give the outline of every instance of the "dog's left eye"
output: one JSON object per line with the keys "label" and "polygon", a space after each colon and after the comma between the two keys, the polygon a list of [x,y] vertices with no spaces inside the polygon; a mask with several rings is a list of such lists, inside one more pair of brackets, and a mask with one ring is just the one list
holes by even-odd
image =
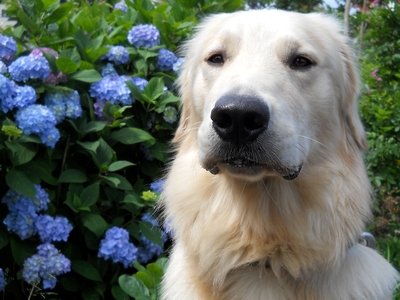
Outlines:
{"label": "dog's left eye", "polygon": [[291,65],[292,67],[297,68],[302,68],[309,67],[313,65],[313,62],[309,59],[307,57],[301,56],[297,56],[293,61]]}
{"label": "dog's left eye", "polygon": [[219,54],[215,54],[211,56],[206,60],[209,62],[213,64],[223,64],[224,62],[224,60],[223,55]]}

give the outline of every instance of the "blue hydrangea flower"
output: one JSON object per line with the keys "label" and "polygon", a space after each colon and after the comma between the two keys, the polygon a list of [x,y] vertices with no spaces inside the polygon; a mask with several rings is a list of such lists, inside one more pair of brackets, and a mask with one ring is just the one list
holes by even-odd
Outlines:
{"label": "blue hydrangea flower", "polygon": [[160,193],[164,190],[163,189],[165,183],[165,179],[159,179],[161,180],[157,180],[151,183],[150,186],[151,191],[155,192]]}
{"label": "blue hydrangea flower", "polygon": [[22,276],[27,283],[32,284],[37,284],[39,280],[43,280],[43,289],[53,289],[57,282],[56,276],[70,272],[71,268],[70,269],[71,261],[58,251],[52,244],[46,243],[38,246],[38,253],[26,259],[23,265]]}
{"label": "blue hydrangea flower", "polygon": [[35,235],[37,231],[34,225],[34,222],[37,217],[37,213],[35,211],[32,206],[28,206],[26,210],[22,210],[11,212],[7,215],[3,222],[7,227],[8,231],[14,232],[16,234],[23,240],[31,237]]}
{"label": "blue hydrangea flower", "polygon": [[36,191],[36,195],[34,199],[30,199],[15,191],[11,189],[7,191],[2,200],[3,203],[5,203],[10,211],[21,211],[26,210],[26,206],[32,206],[36,213],[37,212],[48,209],[48,203],[50,202],[49,197],[46,191],[37,183],[35,186]]}
{"label": "blue hydrangea flower", "polygon": [[183,57],[179,57],[175,63],[174,63],[172,68],[178,75],[181,72],[183,64],[185,59]]}
{"label": "blue hydrangea flower", "polygon": [[34,88],[30,86],[26,85],[24,86],[17,86],[15,90],[14,106],[18,108],[23,108],[35,103],[36,101],[36,92]]}
{"label": "blue hydrangea flower", "polygon": [[177,116],[178,112],[177,112],[176,108],[172,107],[173,106],[169,106],[165,108],[163,115],[164,120],[169,123],[171,123],[171,124],[177,121]]}
{"label": "blue hydrangea flower", "polygon": [[0,74],[3,74],[8,72],[8,68],[7,67],[2,60],[1,62],[0,60]]}
{"label": "blue hydrangea flower", "polygon": [[0,268],[0,290],[1,292],[4,288],[6,284],[5,277],[4,279],[4,274],[2,268]]}
{"label": "blue hydrangea flower", "polygon": [[0,74],[0,95],[1,107],[2,111],[6,113],[14,107],[14,98],[16,91],[15,91],[17,86],[14,82],[10,80],[6,77]]}
{"label": "blue hydrangea flower", "polygon": [[111,259],[115,263],[119,262],[123,264],[125,268],[132,266],[132,262],[137,259],[137,248],[133,244],[129,242],[129,233],[125,229],[116,227],[112,227],[106,231],[106,237],[101,241],[98,256],[107,259]]}
{"label": "blue hydrangea flower", "polygon": [[163,251],[163,247],[149,240],[142,235],[140,236],[142,244],[138,249],[137,259],[139,263],[145,264],[149,262],[153,257],[160,255]]}
{"label": "blue hydrangea flower", "polygon": [[50,201],[48,195],[40,185],[35,185],[36,191],[36,196],[33,200],[26,197],[13,190],[9,189],[1,201],[7,205],[10,212],[3,221],[9,231],[16,233],[23,240],[35,235],[37,231],[34,223],[37,217],[37,212],[47,209],[47,205]]}
{"label": "blue hydrangea flower", "polygon": [[118,76],[118,74],[114,67],[111,63],[107,63],[106,66],[102,67],[102,68],[100,72],[103,77],[104,77],[108,75],[114,76]]}
{"label": "blue hydrangea flower", "polygon": [[58,129],[54,126],[58,123],[52,111],[47,107],[39,104],[35,104],[30,106],[23,108],[18,111],[16,115],[16,125],[23,131],[25,135],[37,134],[41,139],[42,143],[49,147],[53,148],[59,139],[60,135]]}
{"label": "blue hydrangea flower", "polygon": [[0,34],[0,58],[3,58],[9,56],[14,56],[17,52],[17,45],[15,41],[12,37],[5,36]]}
{"label": "blue hydrangea flower", "polygon": [[[163,247],[149,240],[148,240],[142,233],[140,237],[142,244],[138,249],[138,261],[141,263],[146,263],[150,261],[154,256],[157,256],[161,254],[163,250]],[[142,221],[150,223],[153,227],[158,227],[159,225],[158,221],[148,212],[144,214],[143,215],[141,219]],[[164,244],[167,238],[167,237],[164,232],[162,235],[162,241]]]}
{"label": "blue hydrangea flower", "polygon": [[99,120],[103,120],[106,121],[107,119],[105,115],[103,114],[103,110],[106,103],[106,101],[96,101],[93,105],[94,109],[94,113],[97,117]]}
{"label": "blue hydrangea flower", "polygon": [[9,72],[14,81],[26,81],[30,79],[46,79],[50,73],[50,69],[48,61],[44,57],[38,56],[34,56],[28,55],[30,56],[24,56],[20,57],[13,62],[9,67]]}
{"label": "blue hydrangea flower", "polygon": [[162,49],[159,51],[158,58],[158,62],[157,66],[160,71],[164,71],[164,72],[172,70],[174,63],[176,63],[177,59],[178,59],[173,52],[170,51],[166,49]]}
{"label": "blue hydrangea flower", "polygon": [[121,76],[112,76],[108,75],[110,76],[106,76],[99,81],[91,85],[90,90],[90,96],[94,98],[98,101],[108,101],[112,104],[121,104],[125,106],[130,105],[134,102],[130,94],[130,90],[125,83],[125,78]]}
{"label": "blue hydrangea flower", "polygon": [[82,113],[82,108],[80,102],[80,97],[77,91],[59,91],[55,92],[49,93],[45,95],[45,104],[53,113],[58,123],[64,120],[65,116],[69,118],[74,119],[81,117]]}
{"label": "blue hydrangea flower", "polygon": [[67,218],[58,216],[54,218],[48,215],[39,215],[35,221],[35,225],[38,233],[42,242],[47,243],[54,241],[67,241],[70,233],[72,229],[72,225],[69,223]]}
{"label": "blue hydrangea flower", "polygon": [[127,38],[130,44],[134,45],[137,49],[143,46],[146,49],[160,44],[160,34],[158,29],[153,25],[147,25],[149,24],[143,25],[144,24],[141,25],[133,26],[129,32]]}
{"label": "blue hydrangea flower", "polygon": [[125,47],[121,46],[112,46],[107,54],[103,56],[103,59],[107,59],[109,61],[114,63],[115,65],[126,64],[128,63],[130,59],[129,54]]}
{"label": "blue hydrangea flower", "polygon": [[147,80],[140,77],[133,77],[128,79],[133,82],[141,91],[144,91],[144,88],[147,86],[148,82]]}
{"label": "blue hydrangea flower", "polygon": [[128,8],[124,0],[123,0],[119,2],[117,2],[114,6],[114,10],[119,10],[123,12],[124,13],[126,13],[128,10]]}

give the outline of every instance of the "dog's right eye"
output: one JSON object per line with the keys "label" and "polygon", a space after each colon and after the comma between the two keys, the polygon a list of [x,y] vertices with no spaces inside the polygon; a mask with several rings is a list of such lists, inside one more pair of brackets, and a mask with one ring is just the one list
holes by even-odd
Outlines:
{"label": "dog's right eye", "polygon": [[223,55],[219,54],[215,54],[211,56],[206,60],[209,62],[213,64],[217,64],[220,65],[224,63],[224,60]]}

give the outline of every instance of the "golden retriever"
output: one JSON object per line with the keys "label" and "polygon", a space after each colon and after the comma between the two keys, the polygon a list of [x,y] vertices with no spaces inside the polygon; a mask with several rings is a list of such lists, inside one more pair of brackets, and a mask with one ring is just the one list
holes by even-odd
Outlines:
{"label": "golden retriever", "polygon": [[358,77],[347,38],[342,35],[340,23],[332,17],[321,14],[303,14],[273,10],[257,10],[215,15],[208,18],[199,26],[196,34],[184,47],[185,61],[178,81],[182,99],[182,116],[176,134],[177,154],[168,173],[161,204],[171,224],[175,237],[170,262],[163,284],[163,299],[168,300],[290,300],[373,300],[391,299],[398,275],[395,269],[376,251],[357,242],[371,214],[371,189],[363,161],[363,151],[367,147],[365,133],[357,111]]}

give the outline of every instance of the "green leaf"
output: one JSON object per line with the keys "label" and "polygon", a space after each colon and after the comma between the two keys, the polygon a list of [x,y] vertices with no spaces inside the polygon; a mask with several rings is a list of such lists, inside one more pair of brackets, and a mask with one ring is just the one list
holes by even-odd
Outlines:
{"label": "green leaf", "polygon": [[126,190],[130,191],[134,189],[133,188],[132,186],[126,178],[118,174],[114,173],[110,173],[103,177],[103,178],[108,184],[122,190]]}
{"label": "green leaf", "polygon": [[132,81],[128,80],[127,82],[126,80],[126,84],[130,90],[132,97],[137,100],[142,101],[142,95],[143,93],[140,88],[135,85]]}
{"label": "green leaf", "polygon": [[97,214],[87,213],[83,214],[82,219],[83,225],[91,231],[99,238],[103,235],[105,230],[107,229],[108,225],[106,222],[100,215]]}
{"label": "green leaf", "polygon": [[119,278],[119,284],[123,291],[125,292],[132,297],[136,298],[145,296],[149,299],[151,299],[150,297],[150,293],[147,287],[138,279],[133,276],[123,275],[122,274]]}
{"label": "green leaf", "polygon": [[129,300],[129,295],[123,291],[121,287],[116,285],[113,285],[111,289],[112,295],[116,300]]}
{"label": "green leaf", "polygon": [[71,74],[77,71],[78,67],[78,65],[76,65],[74,61],[69,58],[63,57],[59,57],[56,61],[57,68],[64,73],[69,74]]}
{"label": "green leaf", "polygon": [[11,239],[11,247],[12,255],[14,260],[18,265],[22,266],[26,258],[27,258],[37,252],[36,251],[37,244],[31,241],[27,240],[23,241],[18,237],[14,235]]}
{"label": "green leaf", "polygon": [[86,261],[80,260],[72,260],[71,263],[71,267],[73,271],[86,278],[95,281],[102,281],[101,277],[97,269],[90,263]]}
{"label": "green leaf", "polygon": [[51,53],[46,52],[42,51],[41,51],[43,55],[47,60],[51,69],[51,71],[55,74],[57,74],[59,70],[58,69],[56,65],[56,57]]}
{"label": "green leaf", "polygon": [[86,175],[82,172],[76,169],[70,169],[63,171],[58,180],[59,183],[64,183],[62,182],[69,183],[82,183],[87,181],[87,179]]}
{"label": "green leaf", "polygon": [[91,185],[90,185],[83,190],[80,196],[80,198],[82,201],[82,206],[85,207],[89,207],[96,203],[99,197],[100,189],[99,184],[100,186],[99,182],[98,182]]}
{"label": "green leaf", "polygon": [[106,165],[108,166],[112,161],[114,156],[113,154],[113,150],[101,137],[99,141],[101,143],[100,144],[96,151],[96,159],[99,165],[99,166]]}
{"label": "green leaf", "polygon": [[108,171],[112,172],[117,171],[124,168],[135,165],[135,164],[132,163],[128,161],[117,161],[109,165],[108,170]]}
{"label": "green leaf", "polygon": [[79,54],[79,53],[76,48],[70,48],[61,52],[59,56],[61,59],[61,57],[70,59],[71,60],[75,63],[76,66],[79,66],[81,63],[81,58]]}
{"label": "green leaf", "polygon": [[98,81],[102,79],[102,76],[97,71],[93,69],[88,69],[90,70],[84,70],[78,71],[73,74],[69,76],[69,79],[73,79],[79,81],[90,83],[93,83]]}
{"label": "green leaf", "polygon": [[73,3],[71,2],[66,2],[61,5],[50,14],[44,21],[46,24],[50,23],[57,22],[68,15],[73,7]]}
{"label": "green leaf", "polygon": [[49,184],[54,186],[58,184],[58,181],[52,174],[57,164],[53,161],[51,161],[43,159],[37,159],[35,160],[30,162],[19,167],[20,170],[26,173],[32,173],[36,175],[42,180]]}
{"label": "green leaf", "polygon": [[0,226],[0,249],[1,249],[8,245],[10,241],[10,235],[7,231],[4,226]]}
{"label": "green leaf", "polygon": [[173,95],[169,95],[169,96],[162,99],[158,102],[158,106],[160,106],[155,110],[159,113],[163,112],[164,110],[166,105],[172,103],[176,103],[180,101],[180,98]]}
{"label": "green leaf", "polygon": [[140,271],[139,271],[133,276],[135,277],[142,281],[147,288],[150,289],[154,287],[153,284],[153,283],[150,277],[147,273]]}
{"label": "green leaf", "polygon": [[23,9],[19,10],[17,14],[18,18],[22,24],[30,33],[34,35],[40,30],[37,24],[31,19],[29,17],[24,11]]}
{"label": "green leaf", "polygon": [[35,156],[37,152],[37,148],[33,144],[29,143],[18,143],[7,141],[5,141],[7,148],[11,150],[12,154],[10,158],[14,166],[24,164],[32,160],[34,156]]}
{"label": "green leaf", "polygon": [[153,77],[146,86],[144,90],[144,94],[152,101],[154,101],[162,95],[164,94],[164,83],[162,78]]}
{"label": "green leaf", "polygon": [[100,145],[100,141],[90,142],[85,142],[77,141],[77,145],[78,144],[87,150],[94,153],[98,150],[97,149]]}
{"label": "green leaf", "polygon": [[161,232],[159,228],[155,227],[151,224],[147,222],[139,222],[139,226],[141,231],[146,238],[151,241],[161,246],[162,246]]}
{"label": "green leaf", "polygon": [[107,122],[101,121],[92,121],[80,127],[80,130],[85,134],[93,132],[98,132],[103,130],[107,124]]}
{"label": "green leaf", "polygon": [[119,130],[113,132],[110,136],[110,138],[120,142],[120,143],[127,144],[134,144],[146,141],[150,144],[154,144],[155,143],[155,139],[147,132],[143,130],[138,128],[134,128],[130,127],[131,128],[123,128]]}
{"label": "green leaf", "polygon": [[33,200],[36,196],[36,189],[33,182],[22,172],[16,169],[10,169],[8,173],[6,175],[6,181],[8,186],[13,190]]}
{"label": "green leaf", "polygon": [[137,52],[143,57],[146,62],[148,60],[146,59],[153,57],[157,57],[158,55],[158,53],[157,52],[153,52],[146,50],[139,50],[138,48]]}
{"label": "green leaf", "polygon": [[79,284],[76,278],[70,275],[64,275],[59,278],[59,280],[61,284],[65,289],[66,290],[70,292],[77,292],[78,290]]}

